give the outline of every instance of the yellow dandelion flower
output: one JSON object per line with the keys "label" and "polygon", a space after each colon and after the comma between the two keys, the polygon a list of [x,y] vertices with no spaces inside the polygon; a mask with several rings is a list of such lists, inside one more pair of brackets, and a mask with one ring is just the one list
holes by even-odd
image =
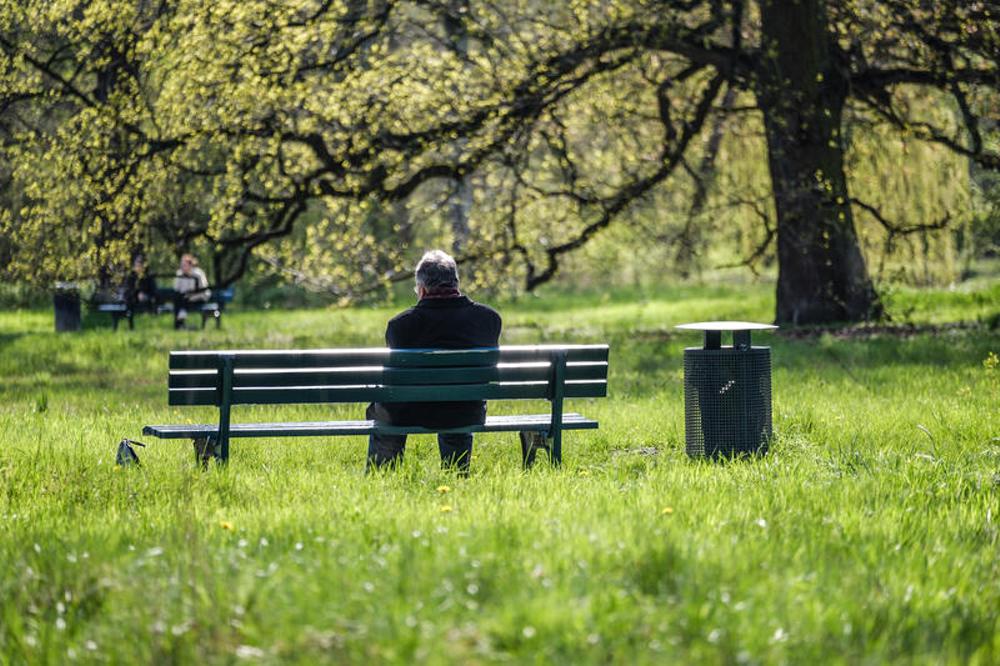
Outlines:
{"label": "yellow dandelion flower", "polygon": [[666,506],[668,507],[664,507],[661,511],[661,515],[668,515],[673,513],[674,509],[672,507]]}
{"label": "yellow dandelion flower", "polygon": [[451,491],[450,487],[446,485],[441,485],[436,488],[436,491],[440,494],[445,494]]}
{"label": "yellow dandelion flower", "polygon": [[582,477],[584,477],[589,476],[590,472],[586,469],[582,469],[578,471],[578,475]]}
{"label": "yellow dandelion flower", "polygon": [[232,523],[228,521],[220,521],[219,525],[222,529],[230,531],[232,531],[234,528]]}
{"label": "yellow dandelion flower", "polygon": [[452,511],[452,506],[450,505],[442,505],[439,510],[442,513],[447,513]]}

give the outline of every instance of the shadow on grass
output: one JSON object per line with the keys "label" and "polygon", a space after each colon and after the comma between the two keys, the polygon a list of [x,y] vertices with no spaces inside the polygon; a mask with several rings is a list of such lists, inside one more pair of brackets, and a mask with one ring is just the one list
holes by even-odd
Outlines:
{"label": "shadow on grass", "polygon": [[30,334],[26,332],[18,332],[16,333],[0,333],[0,347],[4,347],[7,345],[11,344]]}

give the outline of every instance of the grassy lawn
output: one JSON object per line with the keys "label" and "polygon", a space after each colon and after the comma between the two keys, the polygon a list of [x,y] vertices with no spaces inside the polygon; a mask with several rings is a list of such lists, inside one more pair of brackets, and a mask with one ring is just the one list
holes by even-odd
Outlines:
{"label": "grassy lawn", "polygon": [[[711,663],[840,662],[997,663],[1000,659],[1000,369],[983,362],[1000,349],[1000,332],[988,326],[1000,311],[1000,283],[965,291],[895,291],[889,304],[898,322],[918,325],[903,335],[756,336],[773,347],[775,443],[760,460],[715,464],[693,461],[684,454],[682,348],[700,343],[696,334],[677,334],[673,325],[708,318],[770,320],[774,304],[769,286],[687,288],[534,298],[499,306],[505,316],[504,343],[607,342],[612,346],[609,398],[571,401],[567,408],[601,420],[600,430],[567,433],[561,471],[543,465],[523,474],[514,435],[478,436],[470,479],[439,471],[436,444],[431,437],[412,438],[403,469],[388,475],[363,476],[364,438],[235,440],[229,469],[197,470],[189,442],[150,440],[139,470],[114,466],[115,444],[150,423],[211,422],[213,410],[166,407],[166,362],[169,349],[351,346],[378,345],[391,309],[227,312],[223,331],[174,332],[168,319],[139,318],[131,333],[94,320],[79,334],[55,334],[47,310],[0,314],[0,663],[325,662]],[[362,405],[236,409],[234,420],[362,417]],[[543,409],[545,404],[496,403],[490,413]],[[968,323],[921,332],[921,324]]]}

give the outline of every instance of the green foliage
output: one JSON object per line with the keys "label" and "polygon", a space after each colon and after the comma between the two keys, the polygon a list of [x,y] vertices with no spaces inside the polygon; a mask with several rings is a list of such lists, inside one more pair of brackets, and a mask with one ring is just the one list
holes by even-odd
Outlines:
{"label": "green foliage", "polygon": [[963,253],[969,264],[973,258],[984,257],[1000,257],[1000,174],[989,172],[979,172],[975,182],[975,192],[980,203],[966,228],[959,238],[963,246]]}
{"label": "green foliage", "polygon": [[[387,292],[427,246],[460,246],[470,282],[501,291],[542,284],[566,266],[600,277],[613,260],[634,259],[620,280],[672,266],[685,275],[746,259],[755,270],[773,270],[775,217],[754,69],[765,55],[756,3],[696,2],[678,9],[638,1],[463,3],[349,0],[343,2],[247,0],[140,2],[129,0],[29,0],[0,7],[0,133],[5,149],[0,165],[0,251],[4,276],[48,287],[56,279],[100,277],[123,271],[137,246],[165,265],[180,250],[195,250],[219,282],[231,281],[253,265],[345,301]],[[982,199],[973,198],[964,163],[993,156],[997,133],[982,122],[981,150],[966,149],[967,114],[987,116],[996,101],[993,87],[981,85],[996,47],[996,23],[977,2],[932,12],[918,2],[829,3],[829,30],[855,80],[855,107],[843,127],[851,188],[911,235],[897,236],[859,209],[855,211],[870,265],[913,284],[950,282],[958,273],[955,242],[951,230],[921,231],[947,214],[960,229],[982,218]],[[465,180],[472,190],[468,239],[457,238],[446,205],[455,180]],[[950,46],[944,79],[934,78],[944,58],[932,46]],[[899,79],[877,86],[879,66]]]}
{"label": "green foliage", "polygon": [[[607,341],[612,345],[610,397],[569,406],[601,421],[601,429],[568,435],[564,469],[521,472],[514,436],[494,435],[477,439],[471,479],[440,472],[433,438],[414,438],[399,474],[363,476],[364,439],[237,441],[229,469],[197,470],[188,442],[149,441],[138,470],[115,467],[115,444],[147,423],[211,420],[210,410],[167,408],[164,381],[169,349],[358,346],[378,344],[392,308],[280,312],[228,311],[224,330],[174,332],[169,321],[141,318],[134,333],[91,327],[78,334],[54,334],[50,312],[0,313],[0,398],[0,662],[231,662],[240,659],[302,663],[547,661],[581,663],[744,662],[876,662],[993,663],[1000,649],[997,510],[996,373],[990,354],[1000,347],[997,331],[957,329],[943,335],[830,334],[806,339],[757,336],[773,348],[776,443],[762,460],[715,465],[688,460],[683,451],[682,348],[698,341],[672,325],[707,318],[766,319],[773,310],[772,290],[761,287],[623,289],[597,294],[549,294],[503,305],[506,343]],[[900,289],[891,307],[908,309],[915,324],[977,320],[997,311],[1000,294],[996,284],[971,292]],[[247,408],[240,418],[348,418],[357,408]],[[48,395],[46,412],[34,412],[40,395]]]}
{"label": "green foliage", "polygon": [[52,295],[44,290],[22,282],[16,283],[0,282],[0,309],[10,309],[38,307],[43,307],[51,302]]}

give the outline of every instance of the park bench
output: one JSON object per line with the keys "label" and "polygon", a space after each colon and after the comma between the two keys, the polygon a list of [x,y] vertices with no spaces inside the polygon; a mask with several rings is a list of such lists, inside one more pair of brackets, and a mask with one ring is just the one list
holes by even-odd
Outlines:
{"label": "park bench", "polygon": [[[562,431],[597,428],[599,422],[562,410],[565,398],[602,397],[607,395],[608,345],[544,345],[454,350],[407,350],[376,348],[307,350],[175,351],[169,355],[168,404],[219,407],[218,424],[194,425],[148,425],[142,434],[168,439],[191,439],[204,460],[206,451],[223,462],[228,460],[230,438],[245,437],[341,436],[345,435],[503,432],[544,433],[551,464],[560,465]],[[284,405],[314,403],[422,402],[518,399],[548,400],[550,411],[538,414],[488,416],[485,424],[440,430],[382,424],[369,420],[299,422],[233,423],[230,415],[235,405]],[[527,466],[535,454],[523,449]]]}
{"label": "park bench", "polygon": [[[169,288],[158,288],[157,293],[157,301],[155,305],[149,304],[138,304],[134,308],[122,300],[116,300],[104,302],[98,302],[96,308],[98,312],[109,314],[112,318],[113,329],[117,330],[120,321],[124,319],[128,321],[129,329],[134,329],[134,316],[141,313],[156,314],[173,313],[173,301],[175,294],[174,290]],[[230,287],[225,289],[213,289],[208,301],[201,303],[193,304],[192,310],[201,314],[202,320],[201,325],[204,329],[209,319],[214,319],[217,328],[221,327],[221,316],[226,304],[232,301],[234,293],[234,288]]]}

